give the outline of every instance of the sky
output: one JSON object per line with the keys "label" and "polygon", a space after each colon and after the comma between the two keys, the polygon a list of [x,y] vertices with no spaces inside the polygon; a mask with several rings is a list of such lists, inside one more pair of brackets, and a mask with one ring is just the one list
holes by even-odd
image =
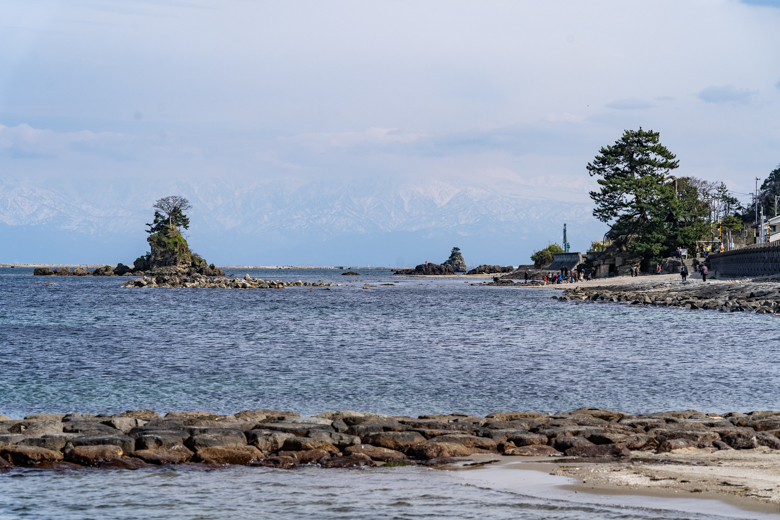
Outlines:
{"label": "sky", "polygon": [[[208,243],[224,228],[248,227],[271,218],[258,201],[279,201],[294,190],[309,188],[308,204],[324,208],[310,222],[313,226],[335,198],[316,198],[317,186],[339,186],[357,206],[384,203],[415,189],[430,201],[429,213],[414,213],[417,220],[444,215],[452,193],[488,193],[471,197],[474,210],[494,206],[505,195],[521,207],[527,199],[551,208],[586,207],[595,182],[584,168],[601,147],[615,142],[626,128],[659,130],[662,143],[681,159],[678,174],[725,182],[743,201],[780,160],[780,0],[608,1],[285,1],[4,1],[0,18],[0,244],[0,261],[55,257],[55,252],[32,248],[24,236],[81,233],[85,254],[69,253],[71,261],[88,262],[104,243],[107,259],[126,235],[137,242],[126,250],[143,248],[143,216],[156,198],[178,192],[195,198],[192,237]],[[400,219],[354,211],[339,217],[344,225],[331,239],[354,244],[338,257],[298,247],[311,238],[286,221],[276,224],[289,235],[265,250],[214,252],[219,262],[287,263],[350,262],[387,262],[389,251],[374,259],[360,243],[362,231],[349,232],[349,218],[373,220],[378,240]],[[561,221],[522,235],[518,230],[516,248],[473,255],[488,263],[514,263],[544,242],[560,241]],[[468,207],[452,217],[470,223],[469,234],[501,232],[505,213],[471,221]],[[582,250],[607,229],[600,223],[580,216],[576,247]],[[413,264],[420,259],[412,248],[405,253]],[[327,234],[332,226],[323,222],[319,234]],[[415,228],[421,246],[425,233]]]}

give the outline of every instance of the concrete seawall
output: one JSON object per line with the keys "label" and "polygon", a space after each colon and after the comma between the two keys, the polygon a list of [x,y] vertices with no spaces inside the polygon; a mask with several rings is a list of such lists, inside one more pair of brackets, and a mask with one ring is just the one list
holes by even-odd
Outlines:
{"label": "concrete seawall", "polygon": [[735,250],[709,255],[711,270],[719,275],[732,276],[760,276],[780,274],[780,244],[759,244]]}

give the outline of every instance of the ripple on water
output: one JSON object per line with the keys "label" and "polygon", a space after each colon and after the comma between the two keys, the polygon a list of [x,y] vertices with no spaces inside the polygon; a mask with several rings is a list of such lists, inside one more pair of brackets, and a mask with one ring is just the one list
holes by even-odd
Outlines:
{"label": "ripple on water", "polygon": [[[347,408],[395,414],[447,413],[455,411],[483,414],[503,410],[563,411],[582,406],[601,406],[636,412],[691,408],[718,411],[778,408],[778,371],[780,367],[780,320],[764,316],[550,301],[551,290],[473,287],[460,280],[401,280],[395,285],[363,290],[362,283],[390,278],[389,272],[375,272],[347,286],[327,291],[305,288],[277,290],[146,290],[118,288],[121,278],[58,278],[55,286],[36,285],[33,276],[14,275],[0,278],[0,354],[8,377],[0,378],[0,413],[15,416],[36,412],[114,412],[145,407],[160,411],[202,409],[226,413],[255,408],[285,408],[305,414]],[[253,275],[278,278],[344,281],[334,272],[272,272]]]}

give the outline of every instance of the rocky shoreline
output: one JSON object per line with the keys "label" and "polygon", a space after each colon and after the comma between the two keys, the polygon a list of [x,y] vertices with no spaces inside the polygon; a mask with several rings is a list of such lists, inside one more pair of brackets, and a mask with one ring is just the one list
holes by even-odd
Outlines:
{"label": "rocky shoreline", "polygon": [[[776,277],[736,281],[712,281],[704,283],[682,283],[678,281],[668,281],[657,283],[629,283],[613,286],[574,287],[564,289],[564,294],[557,298],[562,301],[608,302],[645,306],[683,308],[693,310],[714,310],[722,312],[747,312],[780,316],[780,280]],[[551,286],[558,288],[562,286]]]}
{"label": "rocky shoreline", "polygon": [[205,412],[172,412],[162,416],[150,410],[129,411],[114,415],[34,414],[17,421],[0,415],[0,469],[17,466],[55,469],[89,467],[136,469],[156,465],[200,464],[213,465],[250,465],[290,469],[311,463],[324,468],[372,467],[379,465],[443,465],[474,454],[537,457],[568,457],[585,460],[629,461],[636,458],[685,450],[723,451],[760,449],[780,450],[780,411],[715,414],[688,410],[633,415],[606,409],[581,408],[567,413],[508,412],[492,413],[484,417],[455,413],[448,415],[395,416],[349,411],[331,411],[304,418],[291,411],[260,409],[222,415]]}
{"label": "rocky shoreline", "polygon": [[196,273],[188,276],[165,275],[155,276],[146,276],[123,283],[122,287],[147,288],[211,288],[234,289],[281,289],[287,287],[322,287],[326,288],[343,285],[330,282],[305,282],[301,281],[289,282],[251,278],[248,273],[242,278],[220,277],[208,277]]}

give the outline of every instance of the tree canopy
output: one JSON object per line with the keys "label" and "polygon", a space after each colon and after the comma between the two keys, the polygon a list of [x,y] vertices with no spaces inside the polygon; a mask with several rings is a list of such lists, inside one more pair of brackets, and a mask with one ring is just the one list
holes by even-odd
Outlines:
{"label": "tree canopy", "polygon": [[778,165],[768,176],[761,185],[758,199],[760,204],[762,204],[766,215],[769,216],[774,216],[775,210],[780,210],[780,208],[775,208],[775,198],[776,196],[780,197],[780,165]]}
{"label": "tree canopy", "polygon": [[146,231],[150,234],[155,234],[164,231],[170,226],[174,226],[180,228],[188,229],[190,222],[184,211],[188,210],[192,207],[186,198],[177,196],[169,196],[157,200],[153,206],[156,210],[154,214],[154,219],[152,224],[145,224],[150,228]]}
{"label": "tree canopy", "polygon": [[534,263],[535,268],[541,268],[550,264],[554,258],[554,253],[563,253],[563,248],[557,244],[552,244],[541,250],[536,251],[531,255],[531,259]]}
{"label": "tree canopy", "polygon": [[611,226],[608,236],[618,242],[625,243],[630,251],[646,258],[656,258],[670,253],[677,247],[694,247],[696,241],[708,232],[709,204],[704,194],[712,191],[714,185],[692,177],[674,177],[671,173],[679,167],[679,162],[673,153],[660,143],[659,132],[645,131],[640,126],[639,130],[627,130],[614,145],[601,148],[598,155],[587,166],[590,175],[598,177],[599,191],[589,192],[595,204],[593,215]]}

